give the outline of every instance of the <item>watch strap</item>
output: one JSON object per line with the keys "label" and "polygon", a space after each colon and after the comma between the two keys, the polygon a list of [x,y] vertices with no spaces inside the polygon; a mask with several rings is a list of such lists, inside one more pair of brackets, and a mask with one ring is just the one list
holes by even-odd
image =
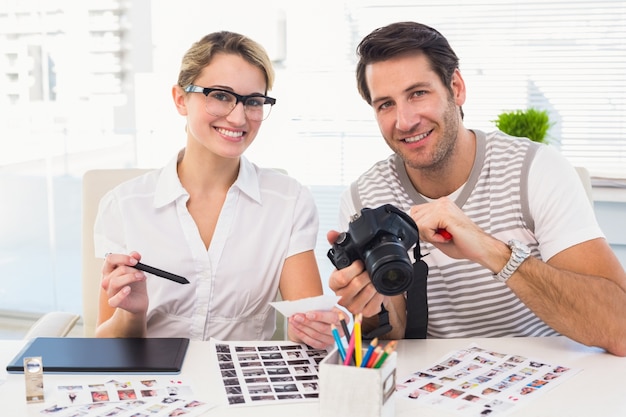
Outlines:
{"label": "watch strap", "polygon": [[511,250],[511,255],[508,261],[499,273],[494,275],[494,279],[500,282],[506,283],[513,273],[517,270],[520,265],[530,254],[530,250],[526,245],[519,241],[513,239],[508,242],[508,245]]}

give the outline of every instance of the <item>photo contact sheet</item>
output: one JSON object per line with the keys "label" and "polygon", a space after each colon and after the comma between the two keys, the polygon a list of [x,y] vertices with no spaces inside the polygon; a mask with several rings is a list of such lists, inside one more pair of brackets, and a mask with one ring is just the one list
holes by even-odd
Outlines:
{"label": "photo contact sheet", "polygon": [[305,401],[317,400],[319,395],[319,364],[326,355],[328,351],[313,349],[305,345],[287,341],[273,342],[227,342],[211,340],[211,348],[217,358],[217,362],[223,383],[224,393],[230,405],[259,405],[266,403]]}

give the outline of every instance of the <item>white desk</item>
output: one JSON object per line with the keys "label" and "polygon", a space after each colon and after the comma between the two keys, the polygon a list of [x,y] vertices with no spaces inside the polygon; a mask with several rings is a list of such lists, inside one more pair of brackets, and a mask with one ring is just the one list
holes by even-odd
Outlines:
{"label": "white desk", "polygon": [[[510,414],[514,417],[529,416],[553,417],[598,416],[609,417],[626,416],[626,358],[619,358],[596,349],[586,347],[563,337],[550,338],[504,338],[482,339],[412,340],[401,341],[398,350],[398,378],[403,378],[415,370],[433,364],[448,352],[464,348],[473,343],[488,349],[505,353],[514,353],[553,363],[583,369],[580,373]],[[207,355],[209,342],[191,342],[180,378],[192,383],[195,396],[213,403],[219,402],[223,388],[211,356]],[[24,379],[22,374],[6,374],[5,366],[19,351],[25,342],[18,340],[0,340],[0,380],[6,380],[0,386],[0,403],[5,410],[11,410],[11,415],[23,417],[41,417],[41,404],[27,405],[25,401]],[[253,407],[221,407],[212,409],[206,414],[212,417],[265,416],[313,417],[318,415],[316,402],[297,404],[287,404]],[[457,415],[428,407],[419,407],[409,401],[400,399],[396,403],[396,416],[444,417]],[[97,382],[103,380],[103,375],[69,375],[45,374],[44,386],[50,389],[63,382],[91,381]]]}

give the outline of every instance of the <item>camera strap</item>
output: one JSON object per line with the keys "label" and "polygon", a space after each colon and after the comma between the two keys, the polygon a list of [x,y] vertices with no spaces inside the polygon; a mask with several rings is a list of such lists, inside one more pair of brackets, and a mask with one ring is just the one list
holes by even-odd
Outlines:
{"label": "camera strap", "polygon": [[392,327],[389,321],[389,313],[381,302],[381,310],[378,314],[378,326],[368,333],[363,335],[363,340],[372,340],[375,338],[383,336],[383,335],[392,331]]}
{"label": "camera strap", "polygon": [[427,287],[428,265],[423,261],[418,242],[414,250],[413,279],[412,284],[407,291],[406,307],[407,313],[407,319],[405,333],[405,339],[426,339],[428,327],[428,306]]}

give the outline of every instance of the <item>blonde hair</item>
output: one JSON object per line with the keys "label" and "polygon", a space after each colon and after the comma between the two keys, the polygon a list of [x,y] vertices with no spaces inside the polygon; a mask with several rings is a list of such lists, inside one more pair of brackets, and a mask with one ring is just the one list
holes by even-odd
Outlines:
{"label": "blonde hair", "polygon": [[272,88],[275,75],[271,61],[266,51],[260,44],[245,36],[237,33],[226,31],[222,31],[209,34],[193,44],[185,54],[182,59],[181,66],[178,78],[178,85],[183,88],[193,83],[207,65],[209,65],[215,55],[219,53],[235,54],[241,57],[246,61],[261,70],[265,76],[266,86],[265,94]]}

